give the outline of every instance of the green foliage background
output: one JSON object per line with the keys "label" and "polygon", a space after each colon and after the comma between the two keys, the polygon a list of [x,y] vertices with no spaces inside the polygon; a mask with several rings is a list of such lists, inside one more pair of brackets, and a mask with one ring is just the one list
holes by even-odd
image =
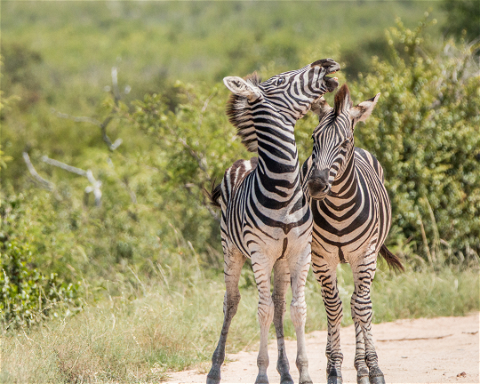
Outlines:
{"label": "green foliage background", "polygon": [[[341,63],[340,83],[348,82],[355,104],[383,93],[371,119],[356,128],[356,144],[374,153],[384,167],[395,218],[387,245],[405,260],[407,274],[395,277],[381,262],[374,289],[375,322],[407,317],[463,314],[478,309],[478,271],[480,245],[480,79],[475,8],[469,8],[471,2],[171,2],[2,2],[1,161],[1,308],[3,330],[40,324],[28,335],[42,345],[49,337],[57,341],[40,350],[28,349],[33,361],[47,361],[53,368],[15,368],[15,356],[27,353],[11,332],[11,369],[3,370],[3,380],[26,381],[32,379],[74,381],[100,371],[104,380],[130,381],[164,379],[167,369],[181,369],[208,359],[221,323],[222,265],[218,213],[209,206],[205,192],[237,158],[250,158],[224,114],[228,93],[221,80],[226,75],[245,75],[257,69],[263,79],[329,56]],[[242,273],[241,285],[247,314],[239,317],[246,331],[232,334],[230,345],[237,349],[255,341],[255,284],[248,265]],[[309,279],[309,331],[326,326],[318,285]],[[101,206],[94,205],[87,178],[46,163],[45,157],[88,171],[101,183]],[[297,124],[296,134],[301,161],[311,153],[311,133],[317,122],[310,114]],[[42,330],[47,318],[67,319],[81,311],[68,326],[51,326],[54,337]],[[339,272],[345,303],[353,284],[348,271]],[[186,319],[204,318],[194,332],[202,338],[192,341]],[[45,183],[31,176],[24,161],[24,151]],[[102,123],[110,141],[123,140],[117,149],[110,150],[102,137]],[[104,325],[109,317],[126,319],[111,330]],[[85,344],[75,344],[75,332],[86,332]],[[118,346],[132,343],[130,332],[135,341],[128,353]],[[112,67],[118,75],[118,86],[112,85]],[[158,323],[144,323],[152,311]],[[111,339],[103,344],[95,344],[107,333]],[[185,320],[172,313],[173,307],[185,315]],[[287,321],[287,335],[294,336],[291,324]]]}

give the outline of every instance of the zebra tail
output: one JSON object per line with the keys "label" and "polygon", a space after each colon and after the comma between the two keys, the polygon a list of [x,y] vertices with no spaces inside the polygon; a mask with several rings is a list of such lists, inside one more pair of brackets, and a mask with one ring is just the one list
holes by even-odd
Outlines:
{"label": "zebra tail", "polygon": [[383,244],[379,252],[385,260],[389,266],[393,268],[398,271],[405,271],[405,270],[399,258],[391,252],[389,251],[387,247]]}
{"label": "zebra tail", "polygon": [[212,183],[211,192],[210,192],[205,189],[204,190],[211,204],[216,207],[221,208],[221,206],[219,200],[221,197],[221,184],[219,184],[215,186],[215,179]]}

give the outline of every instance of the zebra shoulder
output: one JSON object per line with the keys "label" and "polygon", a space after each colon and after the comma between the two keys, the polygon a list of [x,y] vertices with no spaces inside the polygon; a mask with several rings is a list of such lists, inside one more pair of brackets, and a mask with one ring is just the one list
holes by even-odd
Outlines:
{"label": "zebra shoulder", "polygon": [[384,173],[383,169],[380,163],[376,157],[368,151],[362,148],[355,147],[355,153],[356,159],[360,161],[373,169],[383,183],[385,182]]}

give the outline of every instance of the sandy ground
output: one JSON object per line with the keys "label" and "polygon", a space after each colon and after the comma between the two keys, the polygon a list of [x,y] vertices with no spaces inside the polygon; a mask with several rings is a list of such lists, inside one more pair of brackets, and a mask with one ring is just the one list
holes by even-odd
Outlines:
{"label": "sandy ground", "polygon": [[[390,323],[376,324],[372,327],[379,360],[379,364],[384,373],[387,383],[479,383],[479,313],[464,317],[448,317],[429,319],[401,320]],[[256,351],[248,352],[244,351],[236,354],[228,354],[229,362],[222,367],[222,383],[254,383],[257,374]],[[325,331],[317,331],[307,335],[307,348],[309,359],[309,372],[314,383],[326,383],[325,373],[326,359],[324,353],[327,335]],[[344,358],[342,373],[344,383],[356,383],[356,372],[353,365],[355,345],[354,330],[353,325],[342,329],[342,347]],[[209,369],[209,365],[201,369],[172,373],[169,382],[186,383],[206,383],[206,373],[202,372]],[[270,383],[279,383],[279,376],[275,369],[277,352],[276,343],[273,339],[269,346],[270,365],[268,371]],[[296,341],[288,339],[286,346],[293,379],[298,383],[298,372],[295,366]]]}

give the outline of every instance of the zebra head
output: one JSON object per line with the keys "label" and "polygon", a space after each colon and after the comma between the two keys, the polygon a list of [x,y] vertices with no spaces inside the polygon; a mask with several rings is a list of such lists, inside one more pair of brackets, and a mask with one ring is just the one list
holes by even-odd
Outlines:
{"label": "zebra head", "polygon": [[353,106],[348,87],[345,83],[339,90],[335,96],[333,108],[322,98],[312,106],[312,111],[319,115],[319,124],[315,129],[312,136],[314,143],[311,157],[305,163],[303,169],[306,191],[314,200],[321,200],[329,194],[333,182],[342,176],[354,153],[354,126],[360,121],[365,121],[371,114],[378,100],[380,92],[374,97],[357,105]]}
{"label": "zebra head", "polygon": [[267,109],[270,116],[277,115],[286,123],[292,126],[311,109],[311,104],[327,92],[332,92],[338,85],[338,79],[326,76],[340,70],[340,65],[331,59],[323,59],[314,62],[300,69],[281,73],[261,83],[256,73],[248,76],[244,79],[236,76],[228,76],[223,79],[226,86],[233,94],[228,102],[227,111],[231,123],[237,127],[238,133],[247,149],[253,152],[257,151],[257,138],[252,119],[252,110],[260,104]]}

